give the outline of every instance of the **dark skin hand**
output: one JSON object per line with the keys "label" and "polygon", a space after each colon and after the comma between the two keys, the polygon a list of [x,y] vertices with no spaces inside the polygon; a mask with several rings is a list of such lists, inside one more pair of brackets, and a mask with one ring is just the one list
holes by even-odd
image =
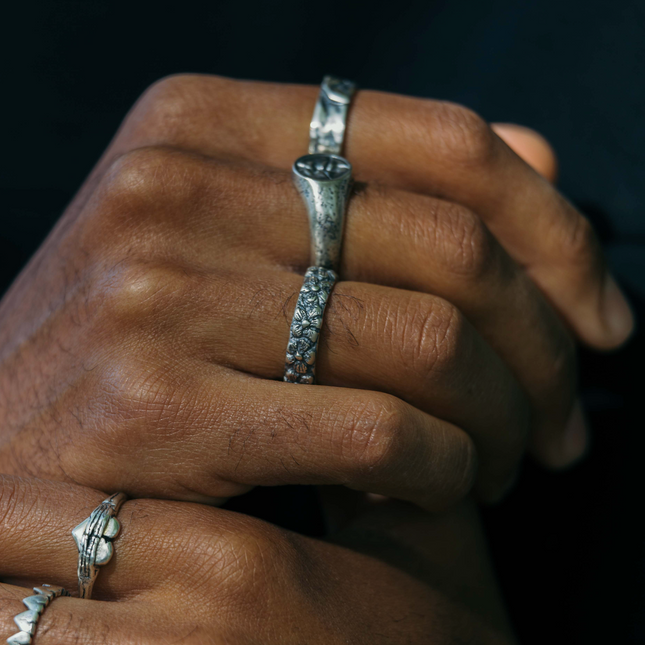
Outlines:
{"label": "dark skin hand", "polygon": [[[289,181],[289,165],[302,151],[316,89],[238,82],[208,77],[178,77],[154,85],[139,102],[69,210],[2,304],[0,391],[3,397],[0,469],[134,495],[211,502],[261,484],[302,483],[337,484],[398,497],[432,510],[456,504],[451,510],[431,516],[403,502],[387,501],[368,507],[327,542],[308,539],[237,514],[193,504],[145,499],[128,501],[119,515],[123,525],[116,557],[98,578],[94,602],[58,598],[43,616],[38,642],[353,643],[512,643],[472,505],[460,501],[475,484],[479,497],[496,500],[510,484],[528,439],[537,458],[551,466],[568,465],[584,451],[584,427],[571,411],[575,395],[574,336],[596,348],[616,347],[631,333],[629,308],[607,272],[590,226],[554,189],[506,146],[502,138],[546,178],[554,177],[554,158],[532,133],[508,126],[491,127],[460,106],[369,92],[359,93],[352,112],[346,150],[360,183],[349,209],[341,281],[331,297],[319,362],[320,387],[304,388],[273,382],[282,372],[287,331],[307,258],[307,222]],[[80,485],[3,477],[0,538],[3,630],[9,635],[26,592],[12,584],[55,582],[74,588],[76,551],[68,532],[106,495]]]}
{"label": "dark skin hand", "polygon": [[608,272],[589,224],[546,180],[520,159],[484,121],[461,106],[367,91],[358,92],[350,117],[346,152],[359,183],[349,206],[340,281],[331,295],[322,335],[318,367],[319,387],[300,387],[276,381],[282,375],[289,324],[308,258],[308,229],[303,208],[290,182],[289,164],[303,152],[317,88],[231,81],[214,77],[187,76],[165,79],[145,93],[54,231],[11,289],[0,308],[1,471],[78,483],[102,490],[122,490],[134,496],[213,502],[256,486],[294,483],[337,484],[406,500],[432,510],[447,508],[474,488],[480,499],[497,500],[512,482],[528,441],[538,459],[553,467],[569,464],[585,450],[581,418],[571,417],[576,388],[574,335],[598,349],[623,343],[633,327],[629,309]]}
{"label": "dark skin hand", "polygon": [[[125,502],[118,515],[123,529],[115,542],[115,557],[99,572],[92,601],[59,597],[45,610],[36,633],[37,645],[136,645],[171,643],[210,645],[300,645],[457,644],[508,645],[514,643],[494,581],[473,505],[461,504],[445,514],[430,515],[411,505],[393,501],[366,506],[352,522],[325,542],[300,536],[243,515],[192,503],[139,499]],[[4,639],[17,631],[12,617],[25,609],[20,600],[32,593],[28,587],[48,581],[75,591],[77,550],[68,530],[89,515],[106,494],[69,484],[3,476],[0,480],[0,577],[0,637]]]}

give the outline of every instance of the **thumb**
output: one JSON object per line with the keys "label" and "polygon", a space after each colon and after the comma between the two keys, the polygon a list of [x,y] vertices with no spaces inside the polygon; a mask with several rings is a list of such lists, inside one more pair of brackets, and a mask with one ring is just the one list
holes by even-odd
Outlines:
{"label": "thumb", "polygon": [[519,156],[552,183],[557,179],[558,169],[557,158],[553,149],[546,139],[534,130],[520,125],[507,123],[494,123],[490,126],[500,138]]}

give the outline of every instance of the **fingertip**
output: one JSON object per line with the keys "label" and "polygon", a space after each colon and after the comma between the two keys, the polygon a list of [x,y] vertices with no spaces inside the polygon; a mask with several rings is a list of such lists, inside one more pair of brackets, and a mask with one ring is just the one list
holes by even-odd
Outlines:
{"label": "fingertip", "polygon": [[557,157],[551,145],[541,134],[527,127],[510,123],[492,123],[491,127],[500,138],[519,156],[550,182],[555,182],[558,174],[558,168]]}
{"label": "fingertip", "polygon": [[605,348],[610,349],[618,347],[628,340],[634,331],[635,323],[634,315],[630,306],[624,294],[613,277],[609,273],[605,280],[603,291],[603,302],[602,306],[608,344]]}

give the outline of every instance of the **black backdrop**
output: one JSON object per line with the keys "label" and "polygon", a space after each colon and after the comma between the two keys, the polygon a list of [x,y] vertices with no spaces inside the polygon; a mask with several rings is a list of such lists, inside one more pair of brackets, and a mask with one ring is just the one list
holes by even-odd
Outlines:
{"label": "black backdrop", "polygon": [[[148,84],[167,74],[190,71],[278,81],[316,83],[328,71],[356,79],[361,86],[463,102],[490,120],[522,122],[541,131],[553,142],[561,157],[561,188],[595,221],[616,272],[628,289],[636,310],[642,314],[645,291],[645,219],[642,215],[645,132],[645,88],[641,79],[645,61],[645,2],[486,0],[432,0],[390,3],[216,2],[149,3],[49,0],[18,3],[3,8],[2,156],[0,160],[0,287],[5,289],[48,232],[108,142],[128,108]],[[517,489],[505,503],[484,513],[502,584],[522,643],[645,643],[645,532],[641,526],[643,425],[636,406],[642,383],[643,337],[637,336],[626,349],[607,356],[581,354],[583,394],[594,432],[594,448],[587,462],[567,474],[551,475],[528,463]],[[292,527],[295,515],[286,513],[263,492],[258,493],[264,515]],[[307,504],[307,495],[281,492],[294,495],[291,504]]]}

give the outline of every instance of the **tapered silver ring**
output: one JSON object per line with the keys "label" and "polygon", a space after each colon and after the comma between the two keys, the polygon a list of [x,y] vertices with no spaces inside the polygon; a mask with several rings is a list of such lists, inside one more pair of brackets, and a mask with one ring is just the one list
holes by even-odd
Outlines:
{"label": "tapered silver ring", "polygon": [[356,87],[354,82],[329,75],[323,78],[318,99],[310,125],[310,137],[309,154],[321,153],[341,154],[344,141],[348,112]]}
{"label": "tapered silver ring", "polygon": [[43,584],[39,587],[33,587],[35,594],[24,598],[22,602],[27,607],[27,611],[22,612],[14,617],[14,621],[18,627],[19,631],[5,640],[10,645],[27,645],[31,644],[36,630],[38,621],[44,610],[54,599],[60,596],[70,596],[69,592],[59,586]]}
{"label": "tapered silver ring", "polygon": [[295,161],[293,168],[293,180],[306,208],[310,226],[310,264],[338,271],[344,227],[345,214],[352,186],[352,165],[345,159],[337,155],[321,154],[314,154],[301,157]]}
{"label": "tapered silver ring", "polygon": [[126,495],[122,493],[116,493],[105,500],[93,511],[89,517],[72,530],[72,535],[77,546],[79,554],[78,563],[78,585],[80,598],[88,599],[92,597],[93,587],[99,571],[99,567],[106,565],[112,557],[114,550],[113,541],[120,532],[120,523],[116,518],[119,508],[126,499]]}

